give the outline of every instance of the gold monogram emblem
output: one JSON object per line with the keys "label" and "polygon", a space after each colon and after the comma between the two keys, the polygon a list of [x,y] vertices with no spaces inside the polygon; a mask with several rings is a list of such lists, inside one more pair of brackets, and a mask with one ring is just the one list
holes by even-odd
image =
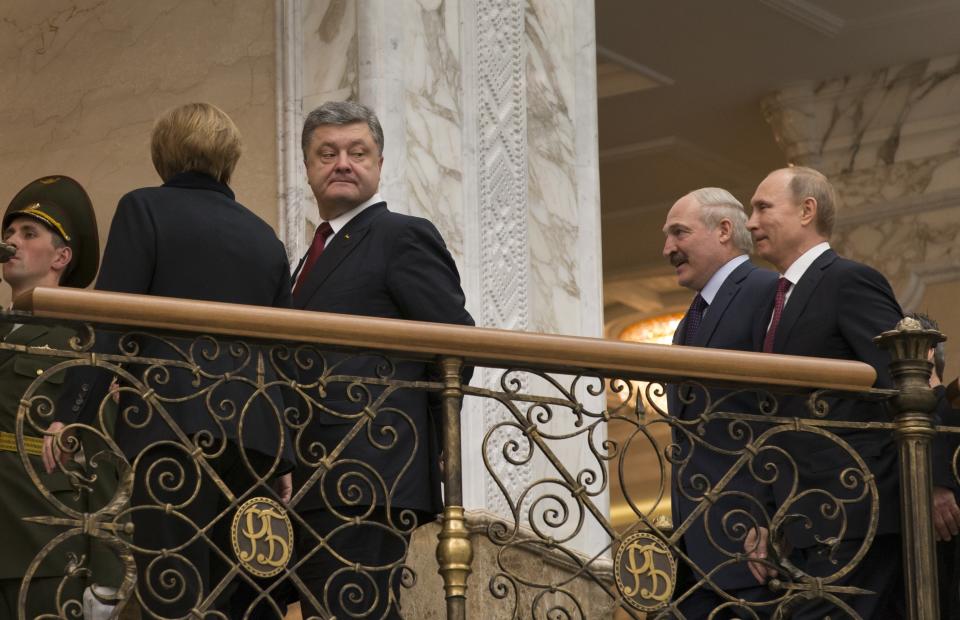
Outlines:
{"label": "gold monogram emblem", "polygon": [[676,562],[669,550],[660,539],[651,534],[640,532],[631,535],[622,542],[617,552],[615,560],[616,581],[618,589],[626,602],[636,609],[647,612],[654,611],[666,606],[672,597],[675,586]]}
{"label": "gold monogram emblem", "polygon": [[260,577],[269,577],[280,573],[291,558],[293,546],[293,532],[292,525],[286,511],[280,504],[269,498],[257,497],[249,500],[239,507],[233,519],[231,531],[232,542],[237,559],[248,572]]}

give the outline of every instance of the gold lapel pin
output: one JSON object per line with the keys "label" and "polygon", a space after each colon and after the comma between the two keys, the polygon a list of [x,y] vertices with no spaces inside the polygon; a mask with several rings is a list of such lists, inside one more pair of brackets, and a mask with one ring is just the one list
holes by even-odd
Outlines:
{"label": "gold lapel pin", "polygon": [[345,234],[344,237],[347,241],[348,240],[350,239],[350,235],[349,234]]}

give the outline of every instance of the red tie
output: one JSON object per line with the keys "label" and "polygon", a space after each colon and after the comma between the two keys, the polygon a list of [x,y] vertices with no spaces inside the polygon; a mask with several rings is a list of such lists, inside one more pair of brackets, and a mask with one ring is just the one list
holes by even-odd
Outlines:
{"label": "red tie", "polygon": [[295,294],[299,288],[304,282],[307,276],[324,250],[326,240],[332,235],[333,231],[331,225],[325,221],[318,227],[292,292]]}
{"label": "red tie", "polygon": [[777,292],[776,293],[772,319],[766,334],[763,346],[763,352],[772,353],[776,330],[781,318],[785,303],[786,295],[792,285],[788,279],[781,277],[778,282]]}

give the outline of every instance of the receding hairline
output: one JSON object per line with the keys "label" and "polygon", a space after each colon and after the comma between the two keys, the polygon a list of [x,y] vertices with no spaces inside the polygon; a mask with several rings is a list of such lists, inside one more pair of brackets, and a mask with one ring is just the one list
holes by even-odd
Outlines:
{"label": "receding hairline", "polygon": [[[314,127],[311,133],[311,145],[316,138],[316,132],[324,128],[333,127],[347,128],[359,125],[365,129],[374,147],[376,147],[379,153],[379,147],[373,134],[368,125],[365,121],[362,120],[344,124],[334,123],[321,123]],[[355,138],[349,144],[358,144],[363,143],[362,138]],[[327,141],[323,141],[319,144],[332,144],[332,142],[328,140]]]}

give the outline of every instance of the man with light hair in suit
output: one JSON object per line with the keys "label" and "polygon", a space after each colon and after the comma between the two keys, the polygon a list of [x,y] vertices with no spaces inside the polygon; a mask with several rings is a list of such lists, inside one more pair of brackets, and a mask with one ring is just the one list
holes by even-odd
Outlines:
{"label": "man with light hair in suit", "polygon": [[[707,511],[704,481],[712,490],[737,459],[736,452],[745,448],[747,437],[733,435],[729,420],[711,420],[703,424],[703,435],[698,430],[708,394],[687,384],[668,388],[668,410],[674,422],[673,436],[676,449],[672,454],[672,503],[674,527],[688,526],[682,539],[684,549],[693,566],[681,561],[678,589],[679,608],[686,618],[705,617],[732,598],[757,603],[770,595],[754,581],[745,563],[735,560],[742,544],[728,535],[732,530],[722,522],[725,513],[747,508],[733,493],[752,487],[747,470],[739,470]],[[748,256],[753,246],[743,205],[726,189],[709,187],[696,190],[680,198],[669,211],[663,230],[666,238],[663,253],[675,269],[679,284],[697,293],[675,333],[673,344],[750,351],[754,346],[752,326],[765,294],[775,285],[776,274],[751,264]],[[757,412],[757,404],[742,396],[724,402],[723,411]],[[709,400],[714,403],[723,393],[710,389]],[[709,581],[697,587],[697,581],[710,572]],[[752,607],[754,613],[763,616],[763,607]]]}

